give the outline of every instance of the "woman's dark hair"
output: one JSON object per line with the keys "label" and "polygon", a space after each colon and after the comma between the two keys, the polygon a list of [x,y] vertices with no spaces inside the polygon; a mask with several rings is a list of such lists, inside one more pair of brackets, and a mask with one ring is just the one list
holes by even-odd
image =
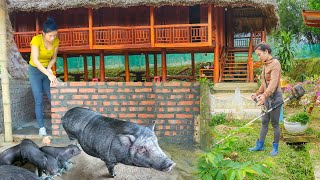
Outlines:
{"label": "woman's dark hair", "polygon": [[43,32],[46,33],[53,31],[57,31],[58,27],[53,18],[51,17],[47,17],[47,19],[43,24]]}
{"label": "woman's dark hair", "polygon": [[259,50],[263,51],[268,50],[268,52],[270,55],[272,51],[270,47],[267,43],[263,42],[261,42],[255,46],[254,50]]}

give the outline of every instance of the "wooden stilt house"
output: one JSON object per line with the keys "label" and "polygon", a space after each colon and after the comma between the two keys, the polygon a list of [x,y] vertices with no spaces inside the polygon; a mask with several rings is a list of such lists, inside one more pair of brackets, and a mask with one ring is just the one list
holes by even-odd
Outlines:
{"label": "wooden stilt house", "polygon": [[[66,1],[54,0],[47,1],[41,0],[10,0],[9,7],[11,20],[13,25],[15,41],[21,53],[30,54],[30,48],[29,43],[34,35],[41,33],[41,27],[47,16],[53,16],[59,27],[59,37],[60,41],[59,54],[64,60],[64,81],[68,81],[67,56],[84,56],[85,65],[84,80],[88,79],[88,70],[86,61],[88,56],[100,55],[100,74],[99,81],[105,81],[104,55],[120,54],[125,55],[125,81],[130,81],[130,72],[128,55],[145,53],[147,66],[145,71],[146,81],[154,80],[149,73],[148,54],[161,54],[162,69],[161,74],[153,76],[160,76],[163,81],[167,81],[166,54],[171,53],[191,53],[192,61],[192,75],[186,78],[194,79],[198,76],[206,76],[205,71],[210,71],[213,82],[234,81],[253,82],[253,62],[252,58],[253,48],[256,43],[266,40],[266,34],[278,24],[277,8],[274,0],[241,0],[237,1],[219,0],[211,0],[207,1],[199,0],[180,0],[148,1],[141,0],[121,1],[108,1],[70,0]],[[194,54],[199,52],[214,53],[214,59],[212,59],[213,68],[199,70],[199,74],[195,72],[194,61]],[[245,61],[238,61],[237,58],[244,56]]]}

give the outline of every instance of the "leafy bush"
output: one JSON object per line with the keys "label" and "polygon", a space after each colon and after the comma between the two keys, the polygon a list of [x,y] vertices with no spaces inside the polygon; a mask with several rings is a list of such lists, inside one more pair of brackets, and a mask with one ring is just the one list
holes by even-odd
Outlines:
{"label": "leafy bush", "polygon": [[301,112],[296,114],[295,114],[291,116],[286,120],[289,122],[299,122],[303,125],[307,124],[310,120],[309,116],[307,112]]}
{"label": "leafy bush", "polygon": [[209,124],[210,126],[214,126],[225,123],[226,121],[227,114],[225,113],[219,113],[217,114],[216,114],[211,117],[211,120]]}
{"label": "leafy bush", "polygon": [[283,72],[289,72],[292,68],[294,64],[294,62],[295,50],[293,46],[292,47],[294,35],[289,31],[290,32],[284,31],[280,31],[276,34],[275,39],[276,43],[275,44],[277,50],[276,55],[276,57],[279,58],[279,59]]}
{"label": "leafy bush", "polygon": [[294,70],[295,71],[290,71],[286,73],[286,76],[293,80],[294,82],[298,82],[305,81],[307,78],[317,74],[319,75],[320,73],[320,58],[314,58],[312,59],[305,59],[295,60],[295,64],[293,68]]}
{"label": "leafy bush", "polygon": [[231,153],[236,141],[230,138],[222,144],[215,145],[211,151],[200,155],[197,164],[197,174],[200,179],[207,180],[216,180],[229,179],[229,180],[240,179],[241,180],[247,177],[252,177],[254,174],[269,175],[272,173],[266,166],[271,164],[268,162],[255,163],[251,161],[241,162],[237,162],[230,159],[226,155]]}

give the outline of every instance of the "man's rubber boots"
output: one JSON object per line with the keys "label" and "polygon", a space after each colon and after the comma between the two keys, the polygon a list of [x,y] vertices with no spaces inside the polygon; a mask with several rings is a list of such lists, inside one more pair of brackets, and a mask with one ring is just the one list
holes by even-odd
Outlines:
{"label": "man's rubber boots", "polygon": [[271,152],[270,151],[270,156],[276,156],[278,153],[278,145],[280,144],[276,143],[273,143],[273,148]]}
{"label": "man's rubber boots", "polygon": [[264,150],[264,141],[257,140],[256,143],[255,147],[251,148],[249,148],[249,151],[260,151]]}

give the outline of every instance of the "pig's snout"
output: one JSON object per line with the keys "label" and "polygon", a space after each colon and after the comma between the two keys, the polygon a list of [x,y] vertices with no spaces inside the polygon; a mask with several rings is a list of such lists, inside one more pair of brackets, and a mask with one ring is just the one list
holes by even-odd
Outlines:
{"label": "pig's snout", "polygon": [[163,169],[160,171],[167,172],[168,172],[172,170],[172,168],[177,164],[170,160],[167,161],[166,160],[163,164]]}

